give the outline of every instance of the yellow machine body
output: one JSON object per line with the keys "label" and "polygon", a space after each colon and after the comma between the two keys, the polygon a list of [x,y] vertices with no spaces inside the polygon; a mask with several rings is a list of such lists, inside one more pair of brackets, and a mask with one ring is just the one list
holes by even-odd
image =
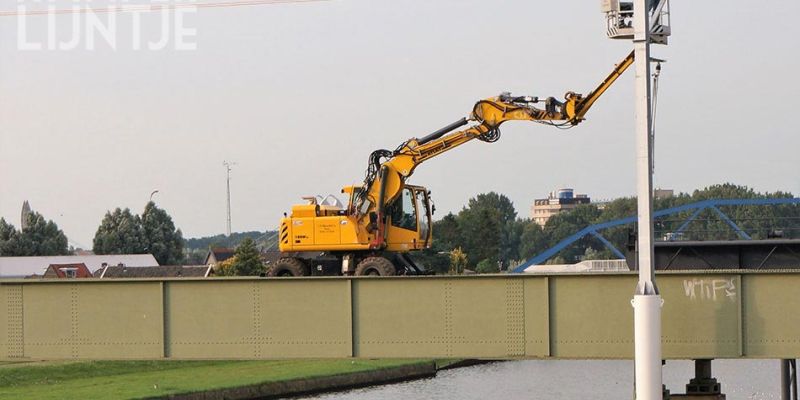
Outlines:
{"label": "yellow machine body", "polygon": [[[369,250],[377,232],[368,232],[369,217],[352,212],[353,207],[344,208],[318,204],[311,200],[308,204],[299,204],[292,207],[291,215],[282,219],[279,232],[279,248],[281,252],[307,252],[354,251]],[[388,216],[385,251],[397,252],[419,250],[429,247],[431,242],[431,215],[427,190],[420,186],[406,185],[396,200],[397,204],[389,208],[393,211]],[[352,194],[357,187],[345,187],[342,192],[350,195],[352,204]]]}

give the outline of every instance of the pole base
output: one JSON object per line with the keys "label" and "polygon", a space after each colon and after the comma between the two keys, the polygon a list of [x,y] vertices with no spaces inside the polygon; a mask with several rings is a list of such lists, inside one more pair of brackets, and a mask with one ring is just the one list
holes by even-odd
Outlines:
{"label": "pole base", "polygon": [[700,379],[696,378],[690,380],[690,383],[686,385],[687,395],[716,395],[721,394],[721,384],[714,378],[710,378]]}
{"label": "pole base", "polygon": [[721,393],[721,384],[712,375],[712,359],[695,359],[695,375],[686,386],[686,394],[675,394],[670,397],[676,399],[709,400],[726,400],[726,395]]}
{"label": "pole base", "polygon": [[663,399],[661,336],[661,316],[662,298],[658,295],[637,295],[633,298],[635,333],[634,331],[635,363],[635,388],[637,400],[659,400]]}

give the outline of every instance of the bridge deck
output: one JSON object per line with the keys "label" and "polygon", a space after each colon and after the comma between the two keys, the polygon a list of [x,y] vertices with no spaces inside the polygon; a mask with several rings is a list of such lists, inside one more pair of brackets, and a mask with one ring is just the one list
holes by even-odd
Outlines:
{"label": "bridge deck", "polygon": [[[511,359],[523,358],[620,359],[633,358],[633,312],[630,303],[637,278],[633,273],[509,275],[450,277],[144,280],[0,280],[0,360],[41,359],[214,359],[453,357]],[[718,271],[708,272],[664,272],[656,278],[665,301],[663,312],[663,355],[669,359],[710,358],[800,358],[800,272]]]}

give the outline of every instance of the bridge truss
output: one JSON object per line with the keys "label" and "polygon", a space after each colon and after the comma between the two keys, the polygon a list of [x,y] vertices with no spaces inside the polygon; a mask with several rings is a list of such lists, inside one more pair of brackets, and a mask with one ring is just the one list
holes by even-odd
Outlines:
{"label": "bridge truss", "polygon": [[[752,238],[718,207],[723,206],[759,206],[793,204],[800,204],[800,198],[769,198],[767,199],[711,199],[670,208],[654,212],[653,217],[657,218],[689,211],[694,211],[674,233],[679,234],[687,229],[691,222],[695,220],[703,211],[710,210],[720,217],[742,240],[748,240]],[[516,273],[523,273],[527,267],[542,264],[569,246],[589,235],[595,237],[619,259],[625,259],[625,254],[599,232],[611,228],[637,222],[637,216],[631,216],[626,218],[605,222],[589,226],[564,239],[554,246],[528,260],[512,271]]]}

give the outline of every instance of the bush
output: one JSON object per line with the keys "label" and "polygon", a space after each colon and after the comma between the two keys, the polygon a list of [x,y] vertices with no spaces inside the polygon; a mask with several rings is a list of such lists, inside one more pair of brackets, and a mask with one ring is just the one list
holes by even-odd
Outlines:
{"label": "bush", "polygon": [[477,264],[476,269],[477,273],[485,274],[490,273],[495,273],[499,272],[498,262],[494,260],[490,259],[484,259]]}

